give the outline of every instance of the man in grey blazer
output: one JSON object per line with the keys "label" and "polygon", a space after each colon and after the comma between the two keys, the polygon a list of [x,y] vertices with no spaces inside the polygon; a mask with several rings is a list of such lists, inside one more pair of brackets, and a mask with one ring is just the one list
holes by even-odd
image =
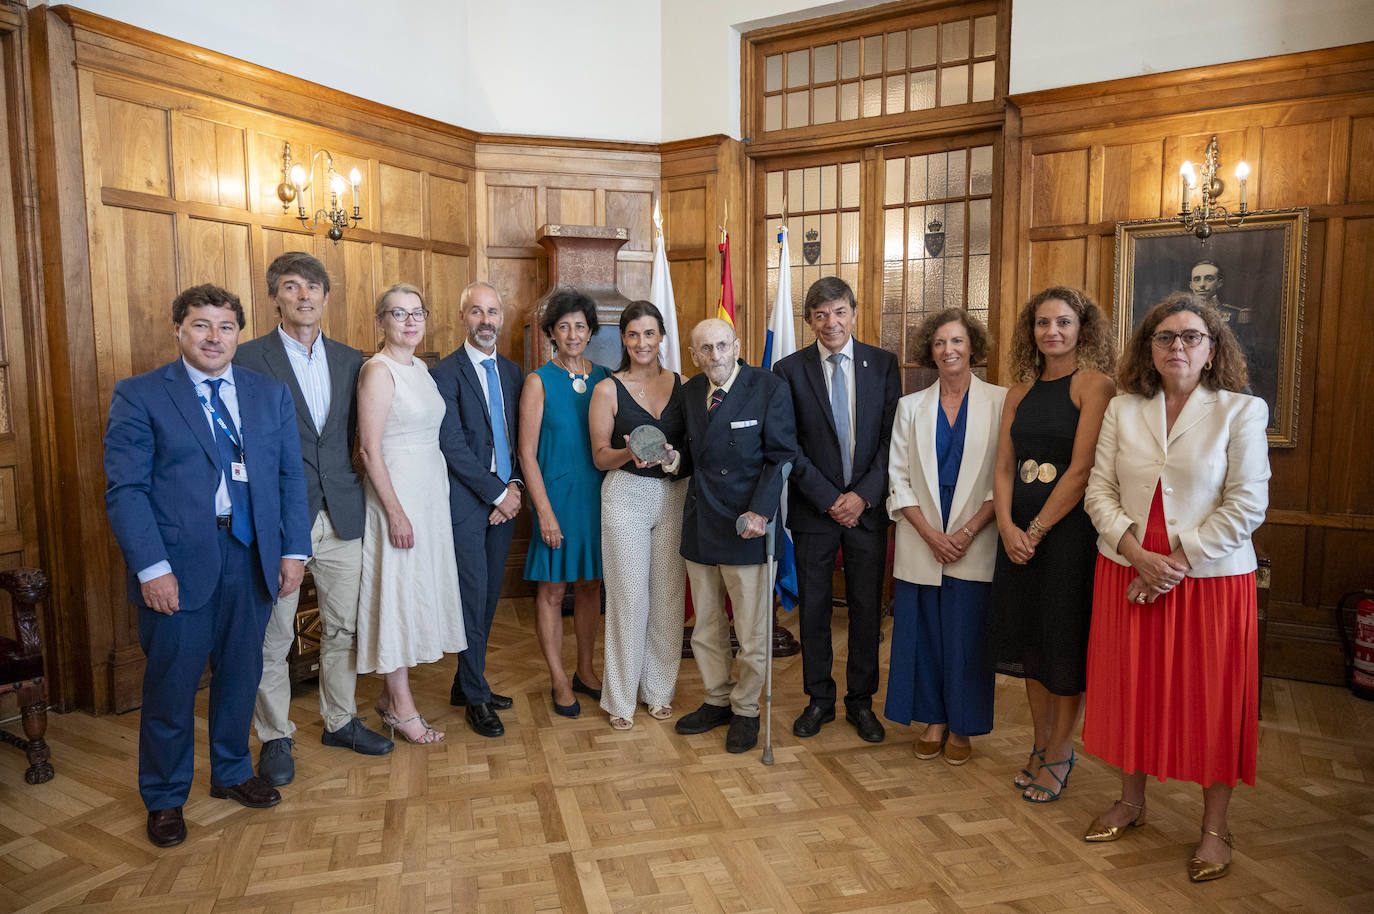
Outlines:
{"label": "man in grey blazer", "polygon": [[[318,594],[320,625],[319,703],[324,725],[321,743],[371,755],[390,753],[393,742],[366,727],[355,717],[356,635],[364,510],[363,489],[350,463],[356,432],[355,391],[363,357],[358,350],[323,336],[322,323],[330,289],[329,277],[321,261],[304,252],[288,252],[275,259],[267,270],[268,292],[282,320],[279,326],[240,347],[233,361],[286,384],[294,401],[309,500],[312,556],[308,563]],[[294,624],[299,590],[276,601],[263,643],[263,671],[253,721],[262,746],[258,776],[275,786],[288,784],[295,776],[291,751],[295,726],[288,717],[291,687],[287,659],[295,635]]]}

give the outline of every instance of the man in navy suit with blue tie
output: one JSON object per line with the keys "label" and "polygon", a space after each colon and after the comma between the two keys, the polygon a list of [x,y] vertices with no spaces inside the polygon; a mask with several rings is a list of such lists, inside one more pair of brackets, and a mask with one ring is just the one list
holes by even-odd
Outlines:
{"label": "man in navy suit with blue tie", "polygon": [[804,688],[811,701],[794,723],[793,735],[804,738],[816,735],[823,724],[835,718],[836,685],[832,675],[832,581],[837,552],[843,550],[849,628],[845,717],[864,741],[882,742],[886,732],[870,707],[879,682],[878,663],[882,584],[886,566],[888,466],[891,430],[902,387],[895,355],[853,339],[857,305],[850,285],[836,277],[825,277],[812,284],[805,297],[804,316],[817,341],[780,360],[773,369],[789,386],[796,417],[800,452],[790,479],[787,525],[793,534],[799,587]]}
{"label": "man in navy suit with blue tie", "polygon": [[498,291],[486,282],[473,282],[460,295],[461,316],[468,329],[468,340],[430,371],[447,408],[440,434],[440,445],[449,466],[450,509],[467,643],[459,658],[451,692],[451,704],[466,707],[465,717],[476,734],[492,738],[504,735],[504,726],[497,712],[512,707],[512,698],[492,692],[485,675],[486,648],[514,529],[513,519],[521,508],[523,485],[516,456],[517,411],[524,380],[519,366],[495,351],[505,315]]}
{"label": "man in navy suit with blue tie", "polygon": [[139,789],[148,812],[149,841],[161,848],[181,843],[187,834],[181,810],[194,777],[195,689],[208,659],[211,669],[209,724],[212,796],[259,808],[278,804],[280,793],[254,776],[248,733],[262,664],[261,645],[274,598],[299,587],[310,548],[310,526],[294,404],[284,384],[231,364],[245,316],[238,297],[222,289],[204,284],[184,291],[172,304],[172,319],[181,359],[115,385],[105,437],[106,512],[129,569],[129,600],[137,605],[140,642],[147,658],[140,726]]}

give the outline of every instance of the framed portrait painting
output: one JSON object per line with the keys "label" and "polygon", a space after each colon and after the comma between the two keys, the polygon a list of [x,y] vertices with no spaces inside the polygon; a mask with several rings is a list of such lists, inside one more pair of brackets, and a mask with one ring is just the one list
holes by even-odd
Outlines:
{"label": "framed portrait painting", "polygon": [[1267,436],[1271,447],[1295,447],[1297,438],[1301,341],[1308,220],[1307,209],[1252,211],[1238,228],[1215,224],[1212,236],[1204,244],[1174,218],[1117,223],[1115,239],[1114,307],[1119,343],[1123,347],[1148,310],[1172,292],[1190,291],[1218,307],[1246,354],[1251,393],[1265,400],[1271,413]]}

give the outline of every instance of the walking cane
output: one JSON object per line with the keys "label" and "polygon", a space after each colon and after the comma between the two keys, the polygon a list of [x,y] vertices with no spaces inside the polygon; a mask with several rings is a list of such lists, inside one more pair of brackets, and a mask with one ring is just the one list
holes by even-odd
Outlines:
{"label": "walking cane", "polygon": [[[765,744],[762,755],[762,763],[766,766],[772,766],[774,762],[771,740],[773,630],[773,602],[776,568],[776,527],[778,519],[776,515],[766,524],[765,539],[765,546],[768,568],[768,586],[763,598],[766,609],[767,631],[765,677]],[[780,466],[780,474],[784,486],[792,468],[792,464],[789,460]],[[742,533],[747,523],[745,516],[740,516],[737,521],[737,533]]]}

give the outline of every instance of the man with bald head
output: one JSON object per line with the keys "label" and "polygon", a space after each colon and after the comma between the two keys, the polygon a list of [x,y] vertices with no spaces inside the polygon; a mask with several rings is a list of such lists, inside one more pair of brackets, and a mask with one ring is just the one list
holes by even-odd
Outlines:
{"label": "man with bald head", "polygon": [[[787,384],[771,372],[749,366],[739,359],[740,344],[732,324],[711,318],[696,325],[691,335],[691,355],[701,372],[683,384],[688,449],[694,468],[685,501],[681,553],[686,561],[695,613],[692,644],[706,693],[700,708],[678,720],[677,733],[699,734],[728,723],[726,750],[740,754],[757,745],[760,697],[770,641],[772,598],[765,553],[764,527],[777,513],[784,481],[782,467],[794,459],[797,450],[793,409]],[[733,609],[735,628],[740,647],[738,676],[733,675],[725,600],[727,592]]]}

